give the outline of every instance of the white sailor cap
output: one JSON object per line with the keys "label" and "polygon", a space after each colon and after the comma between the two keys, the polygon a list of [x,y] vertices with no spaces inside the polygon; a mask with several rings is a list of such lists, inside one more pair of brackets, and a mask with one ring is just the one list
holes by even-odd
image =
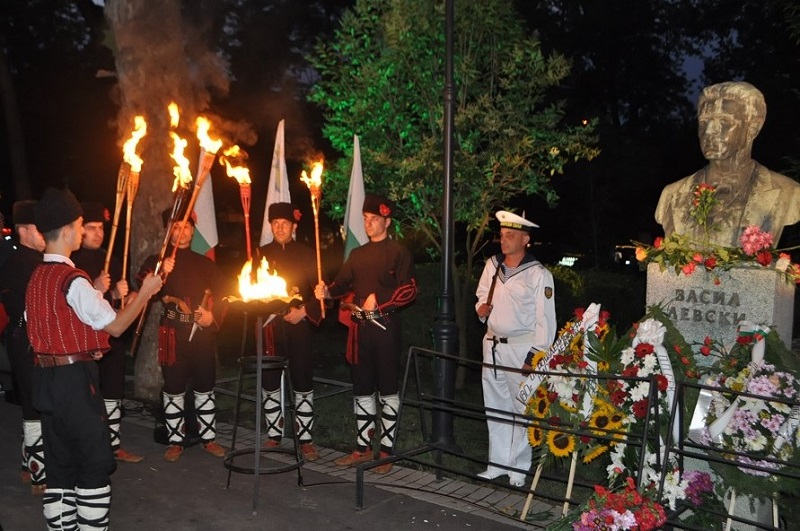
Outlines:
{"label": "white sailor cap", "polygon": [[496,218],[499,220],[501,228],[510,228],[530,232],[534,228],[538,228],[539,226],[523,217],[508,211],[503,210],[496,212]]}

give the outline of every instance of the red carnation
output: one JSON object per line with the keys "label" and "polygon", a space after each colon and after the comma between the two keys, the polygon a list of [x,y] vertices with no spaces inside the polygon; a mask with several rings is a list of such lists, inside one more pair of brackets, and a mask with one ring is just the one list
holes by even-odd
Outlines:
{"label": "red carnation", "polygon": [[771,252],[767,250],[762,250],[764,251],[759,251],[756,255],[756,259],[759,264],[766,267],[770,265],[772,262],[773,257]]}
{"label": "red carnation", "polygon": [[709,271],[714,270],[717,264],[716,258],[712,256],[713,257],[709,257],[704,261],[704,265],[706,269],[707,270]]}
{"label": "red carnation", "polygon": [[656,249],[660,249],[663,245],[663,238],[661,237],[656,237],[653,245]]}
{"label": "red carnation", "polygon": [[391,209],[386,205],[382,203],[379,207],[379,211],[382,217],[389,217],[391,214]]}
{"label": "red carnation", "polygon": [[700,347],[700,353],[704,356],[709,356],[711,353],[711,351],[709,347],[704,345]]}
{"label": "red carnation", "polygon": [[667,390],[668,385],[668,381],[666,377],[662,374],[657,374],[655,377],[659,391],[663,392]]}
{"label": "red carnation", "polygon": [[294,209],[293,214],[294,220],[297,222],[299,222],[302,216],[302,214],[300,210],[298,209]]}

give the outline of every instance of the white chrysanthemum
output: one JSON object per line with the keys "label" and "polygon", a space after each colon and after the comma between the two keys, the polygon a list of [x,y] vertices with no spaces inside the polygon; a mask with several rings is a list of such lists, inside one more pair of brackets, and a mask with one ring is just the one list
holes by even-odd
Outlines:
{"label": "white chrysanthemum", "polygon": [[633,363],[634,359],[635,359],[634,348],[630,347],[622,351],[620,360],[623,365],[627,366]]}
{"label": "white chrysanthemum", "polygon": [[654,373],[655,370],[658,366],[658,358],[654,355],[647,355],[643,360],[642,367],[643,365],[643,370],[640,371],[639,376],[648,376]]}
{"label": "white chrysanthemum", "polygon": [[629,396],[631,401],[636,402],[643,399],[648,397],[649,391],[650,382],[638,382],[632,390],[630,391]]}

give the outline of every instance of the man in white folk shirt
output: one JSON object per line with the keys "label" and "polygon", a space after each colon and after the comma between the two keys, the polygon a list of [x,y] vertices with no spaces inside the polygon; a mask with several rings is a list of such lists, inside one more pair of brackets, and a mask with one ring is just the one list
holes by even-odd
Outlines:
{"label": "man in white folk shirt", "polygon": [[[482,373],[484,404],[490,417],[508,417],[509,422],[487,419],[489,438],[489,467],[478,476],[487,479],[493,479],[508,474],[511,486],[523,486],[532,458],[524,424],[512,424],[515,415],[524,415],[525,405],[516,400],[516,394],[525,377],[522,373],[505,370],[500,367],[523,368],[529,350],[546,350],[554,339],[556,331],[553,276],[529,251],[532,230],[538,226],[525,218],[507,211],[497,211],[496,216],[500,223],[500,238],[501,252],[487,260],[476,293],[478,299],[475,307],[478,317],[488,325],[482,346],[484,367]],[[492,410],[506,411],[507,415]]]}

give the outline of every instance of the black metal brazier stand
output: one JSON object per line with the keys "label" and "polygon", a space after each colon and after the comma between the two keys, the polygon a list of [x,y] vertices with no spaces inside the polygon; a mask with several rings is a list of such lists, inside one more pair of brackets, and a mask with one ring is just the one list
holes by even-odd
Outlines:
{"label": "black metal brazier stand", "polygon": [[[291,383],[287,358],[269,355],[265,361],[264,354],[263,326],[272,317],[277,318],[286,311],[303,303],[299,297],[293,298],[245,301],[230,297],[229,301],[232,309],[239,309],[243,314],[243,328],[239,364],[239,375],[232,436],[231,450],[226,454],[223,463],[228,470],[227,488],[230,484],[231,472],[254,474],[253,501],[253,514],[256,514],[259,496],[259,475],[281,473],[297,469],[298,473],[298,485],[302,487],[302,476],[301,469],[303,461],[294,427],[294,416],[293,399],[288,402],[292,418],[290,424],[287,420],[283,425],[292,427],[293,449],[280,447],[262,448],[261,422],[263,406],[262,399],[262,370],[278,370],[283,371],[291,395]],[[242,395],[243,377],[245,369],[256,374],[255,400],[256,404],[255,423],[255,442],[252,448],[235,449],[235,445]],[[277,466],[261,467],[261,453],[292,453],[296,461]],[[256,353],[253,357],[245,355],[247,340],[248,315],[255,315]],[[253,454],[253,466],[239,466],[234,463],[236,457]]]}

